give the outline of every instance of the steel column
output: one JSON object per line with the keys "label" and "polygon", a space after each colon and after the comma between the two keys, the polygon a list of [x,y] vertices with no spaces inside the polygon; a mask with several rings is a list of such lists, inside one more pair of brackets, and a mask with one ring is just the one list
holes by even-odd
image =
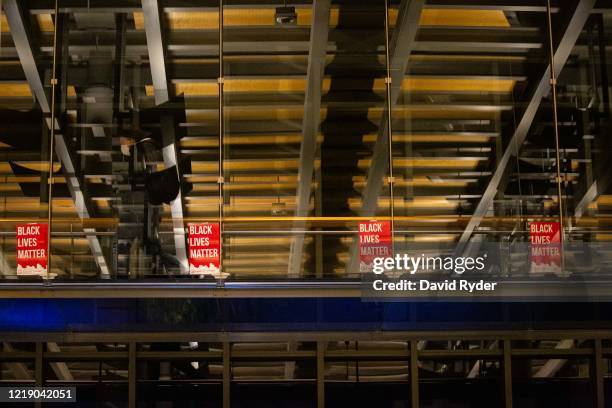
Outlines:
{"label": "steel column", "polygon": [[325,362],[326,342],[320,341],[317,344],[316,361],[317,372],[316,376],[317,390],[317,408],[325,408]]}
{"label": "steel column", "polygon": [[[158,0],[142,0],[142,6],[151,73],[154,89],[155,101],[157,105],[167,102],[170,97],[166,68],[164,46],[161,24],[161,20],[163,15]],[[180,190],[178,196],[170,204],[176,255],[179,262],[181,274],[188,274],[187,252],[183,219],[183,200]],[[179,176],[181,176],[178,163],[178,157],[176,145],[174,141],[174,129],[175,123],[168,124],[170,118],[162,119],[162,125],[164,129],[164,137],[171,141],[162,149],[165,168],[176,166]],[[168,133],[171,128],[172,132]]]}
{"label": "steel column", "polygon": [[231,359],[230,361],[231,353],[231,343],[227,341],[223,342],[222,371],[222,404],[223,408],[230,408],[231,404],[230,394],[231,392]]}
{"label": "steel column", "polygon": [[605,370],[605,363],[603,356],[602,339],[594,339],[594,352],[592,364],[592,378],[594,382],[594,386],[595,404],[596,408],[605,408],[604,378]]}
{"label": "steel column", "polygon": [[[42,387],[44,384],[44,368],[43,351],[43,347],[44,343],[40,342],[36,342],[35,347],[35,358],[34,371],[35,383],[36,387]],[[38,408],[42,407],[42,402],[35,402],[35,407]]]}
{"label": "steel column", "polygon": [[419,379],[418,352],[419,354],[418,346],[419,340],[410,340],[410,368],[411,404],[411,408],[418,408],[420,404],[419,391]]}
{"label": "steel column", "polygon": [[[366,186],[362,194],[362,207],[359,215],[368,217],[375,215],[379,197],[383,189],[385,172],[389,169],[389,162],[391,147],[389,143],[389,119],[400,95],[402,82],[405,75],[409,58],[415,46],[421,12],[424,6],[424,0],[402,0],[399,9],[399,13],[390,44],[388,73],[392,76],[386,80],[389,89],[385,111],[382,116],[376,141],[373,150],[371,165],[368,171]],[[357,271],[358,260],[358,240],[354,237],[350,252],[350,258],[347,264],[347,272]]]}
{"label": "steel column", "polygon": [[[310,38],[303,120],[302,127],[302,136],[298,176],[296,217],[304,217],[308,215],[317,148],[317,137],[319,133],[320,112],[322,88],[329,29],[329,20],[331,0],[314,0],[312,7],[313,17]],[[288,276],[294,276],[300,274],[304,242],[304,235],[297,235],[292,242],[288,266]],[[296,221],[293,229],[301,230],[305,228],[305,221]]]}
{"label": "steel column", "polygon": [[512,408],[513,404],[512,385],[512,373],[511,350],[511,340],[505,339],[503,342],[503,360],[502,365],[503,373],[504,395],[504,408]]}
{"label": "steel column", "polygon": [[136,408],[137,382],[137,360],[136,362],[137,350],[136,344],[133,340],[128,343],[128,408]]}

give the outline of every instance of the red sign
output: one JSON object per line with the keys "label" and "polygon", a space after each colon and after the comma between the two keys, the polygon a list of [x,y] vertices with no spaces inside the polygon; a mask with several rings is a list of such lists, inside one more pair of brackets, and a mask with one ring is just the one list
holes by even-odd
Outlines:
{"label": "red sign", "polygon": [[558,222],[530,222],[529,225],[531,249],[531,272],[553,272],[560,271],[561,265],[561,248],[560,225]]}
{"label": "red sign", "polygon": [[190,274],[197,275],[202,275],[206,274],[219,275],[220,271],[220,230],[219,223],[199,223],[188,225],[189,266]]}
{"label": "red sign", "polygon": [[371,272],[373,267],[374,258],[392,257],[392,246],[391,227],[389,221],[368,221],[359,223],[359,248],[360,272]]}
{"label": "red sign", "polygon": [[17,275],[44,275],[47,273],[48,259],[47,249],[48,225],[39,223],[30,223],[26,224],[18,224],[16,227],[16,233],[17,271]]}

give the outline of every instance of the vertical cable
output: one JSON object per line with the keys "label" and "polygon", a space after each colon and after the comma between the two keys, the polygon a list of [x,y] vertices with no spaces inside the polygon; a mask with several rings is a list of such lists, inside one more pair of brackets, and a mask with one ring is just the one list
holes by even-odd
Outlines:
{"label": "vertical cable", "polygon": [[[519,148],[517,140],[514,140],[515,158],[515,162],[517,170],[518,187],[519,197],[518,209],[519,223],[519,227],[521,230],[524,229],[523,219],[523,205],[522,183],[521,176],[521,164],[519,158]],[[513,119],[513,128],[517,129],[516,109],[512,109]],[[512,94],[512,102],[513,106],[516,106],[517,102],[515,98],[515,94],[513,90]],[[511,78],[514,74],[512,68],[512,63],[511,61],[508,62]],[[501,131],[499,136],[501,138]]]}
{"label": "vertical cable", "polygon": [[[2,4],[2,0],[0,0],[0,57],[2,54],[2,17],[1,19],[3,11]],[[5,253],[5,249],[6,239],[4,236],[2,239],[2,243],[1,247],[2,253]],[[3,198],[4,202],[3,211],[4,214],[6,211],[6,193]],[[7,183],[7,178],[6,176],[4,182]]]}
{"label": "vertical cable", "polygon": [[564,241],[563,199],[562,192],[560,149],[558,123],[557,100],[556,75],[554,61],[554,51],[552,29],[552,16],[550,0],[547,0],[547,17],[550,66],[550,81],[552,94],[553,114],[553,123],[555,138],[557,191],[559,204],[559,212],[558,216],[560,228],[561,262],[561,270],[564,271],[564,253],[563,249]]}
{"label": "vertical cable", "polygon": [[385,82],[386,86],[387,120],[387,126],[388,130],[387,134],[388,154],[389,178],[388,178],[390,194],[390,215],[391,239],[392,251],[395,252],[394,219],[394,181],[392,145],[392,123],[391,100],[391,69],[390,65],[389,38],[389,9],[388,0],[384,0],[385,12],[385,49],[386,77]]}
{"label": "vertical cable", "polygon": [[[2,54],[2,41],[1,43],[2,35],[2,15],[3,11],[2,6],[2,0],[0,0],[0,57]],[[2,243],[1,247],[2,253],[5,253],[5,249],[6,239],[4,236],[2,239]],[[4,203],[3,204],[3,208],[2,212],[5,213],[6,211],[6,193],[3,198]],[[4,182],[7,183],[8,181],[6,175],[5,178]]]}
{"label": "vertical cable", "polygon": [[220,272],[219,278],[221,281],[221,271],[223,271],[223,232],[224,228],[223,221],[224,193],[224,183],[223,160],[224,153],[223,149],[224,135],[224,82],[223,37],[223,0],[219,0],[219,20],[218,24],[219,28],[219,66],[218,89],[218,120],[219,124],[218,145],[218,178],[219,206],[218,210],[219,226],[219,238],[220,248],[219,252]]}
{"label": "vertical cable", "polygon": [[48,181],[48,210],[47,245],[47,266],[46,279],[49,280],[49,273],[51,269],[51,248],[52,216],[53,180],[53,169],[54,151],[56,122],[55,117],[56,93],[57,79],[56,75],[57,69],[57,30],[59,22],[59,0],[55,0],[55,6],[54,10],[55,14],[53,41],[52,77],[51,78],[51,104],[50,133],[49,160],[48,165],[49,167],[47,183]]}

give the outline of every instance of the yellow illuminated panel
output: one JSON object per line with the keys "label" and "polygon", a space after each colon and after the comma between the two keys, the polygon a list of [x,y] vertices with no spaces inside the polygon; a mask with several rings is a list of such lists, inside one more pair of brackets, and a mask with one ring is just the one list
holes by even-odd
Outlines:
{"label": "yellow illuminated panel", "polygon": [[8,22],[4,13],[1,13],[0,16],[0,32],[5,33],[11,32],[8,25]]}
{"label": "yellow illuminated panel", "polygon": [[[39,197],[4,197],[0,202],[0,211],[7,212],[36,212],[47,209],[46,203],[41,203]],[[53,198],[53,213],[70,214],[74,214],[75,208],[71,198]]]}
{"label": "yellow illuminated panel", "polygon": [[[49,163],[45,161],[16,161],[15,163],[20,166],[24,167],[31,170],[42,172],[49,172]],[[9,164],[5,162],[0,163],[0,173],[7,174],[11,174],[12,170]],[[53,171],[56,172],[61,169],[61,163],[57,162],[54,162],[53,167]]]}
{"label": "yellow illuminated panel", "polygon": [[[0,83],[0,97],[15,97],[13,98],[22,97],[32,97],[31,90],[29,86],[26,82],[20,82],[16,83]],[[69,97],[76,97],[76,91],[74,86],[68,86],[67,93]]]}
{"label": "yellow illuminated panel", "polygon": [[51,16],[51,14],[37,14],[36,17],[39,27],[42,32],[53,32],[54,30],[54,25],[53,20]]}
{"label": "yellow illuminated panel", "polygon": [[[516,81],[507,79],[468,79],[454,78],[450,79],[440,78],[416,78],[412,77],[402,80],[402,90],[406,92],[479,92],[510,93],[514,88]],[[239,79],[229,77],[225,81],[224,92],[231,93],[245,93],[249,94],[256,93],[304,93],[306,86],[306,78],[271,78],[261,79],[257,78]],[[212,81],[192,82],[178,82],[174,86],[176,94],[184,94],[188,96],[218,96],[218,84]],[[374,81],[372,90],[380,92],[385,90],[384,78],[379,78]],[[331,82],[330,78],[325,78],[322,85],[322,92],[329,93]],[[147,96],[154,96],[154,90],[152,85],[146,85],[145,88]],[[359,89],[358,82],[352,88],[349,81],[343,81],[348,89]]]}
{"label": "yellow illuminated panel", "polygon": [[[302,138],[301,134],[296,134],[294,135],[263,135],[225,136],[223,140],[225,145],[255,145],[278,144],[297,144],[301,143]],[[218,137],[208,137],[206,138],[194,138],[181,140],[181,148],[203,148],[218,147]],[[323,136],[319,135],[317,140],[319,143],[323,141]]]}
{"label": "yellow illuminated panel", "polygon": [[[488,143],[492,138],[492,136],[485,135],[471,134],[466,134],[455,135],[435,134],[420,135],[408,134],[393,134],[393,142],[414,143],[456,143],[460,144],[467,143]],[[375,143],[378,137],[378,134],[368,134],[363,137],[363,143]]]}
{"label": "yellow illuminated panel", "polygon": [[[510,25],[502,10],[456,9],[425,9],[421,12],[420,25],[431,26],[484,27],[509,27]],[[174,11],[166,13],[167,20],[172,30],[212,30],[218,28],[218,13],[215,9],[208,11]],[[224,26],[275,26],[275,7],[268,8],[225,8],[223,14]],[[312,7],[296,7],[297,19],[297,26],[310,26],[312,22]],[[144,30],[144,18],[142,12],[134,12],[133,17],[136,30]],[[331,27],[337,27],[339,19],[339,11],[337,7],[333,7],[330,11],[329,23]],[[389,20],[391,25],[395,25],[399,11],[393,7],[389,11]]]}
{"label": "yellow illuminated panel", "polygon": [[32,97],[31,91],[27,83],[0,83],[0,97]]}
{"label": "yellow illuminated panel", "polygon": [[[471,182],[460,179],[452,180],[437,180],[435,181],[427,177],[418,176],[408,180],[404,179],[401,177],[395,177],[394,187],[429,187],[448,188],[450,187],[463,188],[468,186]],[[353,179],[353,183],[356,188],[364,188],[367,184],[366,176],[355,176]],[[388,180],[384,180],[384,185],[389,185]]]}
{"label": "yellow illuminated panel", "polygon": [[453,9],[429,9],[425,8],[422,12],[420,20],[420,25],[429,26],[445,26],[478,27],[510,27],[510,24],[502,10],[487,10]]}
{"label": "yellow illuminated panel", "polygon": [[442,79],[409,78],[402,81],[402,89],[405,91],[418,91],[422,92],[426,91],[435,92],[492,92],[507,93],[512,91],[515,85],[515,80],[485,79]]}
{"label": "yellow illuminated panel", "polygon": [[[424,210],[436,209],[443,210],[451,210],[457,208],[459,201],[453,201],[437,197],[415,197],[409,200],[405,200],[402,198],[396,198],[394,201],[394,208],[399,210],[402,209],[411,209],[415,210],[419,209]],[[362,198],[351,198],[349,201],[349,208],[354,211],[359,210],[362,206]],[[389,208],[390,204],[390,199],[386,198],[380,198],[378,201],[378,208]]]}
{"label": "yellow illuminated panel", "polygon": [[[256,171],[285,170],[296,170],[299,166],[299,159],[266,160],[224,160],[224,169],[228,171]],[[218,163],[215,161],[192,161],[192,169],[193,173],[210,173],[218,171]]]}
{"label": "yellow illuminated panel", "polygon": [[[394,167],[415,168],[446,168],[473,169],[478,167],[479,163],[486,160],[486,158],[463,158],[459,159],[449,158],[394,158],[393,163]],[[371,167],[371,159],[363,159],[358,161],[358,167],[361,169],[366,169]]]}
{"label": "yellow illuminated panel", "polygon": [[[166,14],[169,25],[172,30],[210,30],[218,28],[218,11],[183,11],[177,12],[173,11]],[[275,8],[225,8],[223,14],[224,26],[268,26],[275,25]],[[298,15],[297,25],[302,26],[307,26],[311,24],[312,18],[312,13],[311,8],[296,7],[297,17]],[[134,12],[134,18],[135,28],[139,30],[144,30],[144,18],[142,12]]]}

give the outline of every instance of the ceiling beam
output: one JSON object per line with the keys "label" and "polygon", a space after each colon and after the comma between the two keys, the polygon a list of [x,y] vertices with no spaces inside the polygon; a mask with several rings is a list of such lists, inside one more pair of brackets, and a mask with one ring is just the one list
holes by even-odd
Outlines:
{"label": "ceiling beam", "polygon": [[[517,155],[528,134],[543,97],[550,92],[550,66],[549,64],[538,80],[537,85],[517,126],[512,137],[509,141],[506,149],[497,164],[494,173],[484,191],[483,195],[458,242],[457,253],[463,253],[473,233],[480,224],[492,204],[511,159]],[[554,62],[557,78],[562,70],[595,4],[596,0],[579,0],[577,6],[568,23],[554,54]]]}
{"label": "ceiling beam", "polygon": [[[428,0],[427,8],[480,9],[488,9],[508,11],[541,12],[546,12],[546,6],[539,0],[473,0],[469,2],[454,0]],[[93,10],[107,12],[140,12],[139,0],[99,0],[89,3],[78,0],[62,0],[60,6],[60,12],[87,12]],[[218,1],[210,0],[195,2],[188,2],[184,0],[166,0],[164,4],[164,9],[170,11],[192,11],[213,10],[217,8]],[[275,7],[279,5],[279,1],[266,1],[256,2],[245,0],[226,0],[226,7],[258,9]],[[52,13],[53,9],[48,0],[29,0],[33,13]],[[310,0],[293,0],[290,5],[302,7],[310,6],[314,1]],[[554,6],[553,11],[557,10]]]}
{"label": "ceiling beam", "polygon": [[[25,363],[21,362],[9,362],[5,363],[7,367],[13,374],[16,380],[27,381],[32,381],[33,377],[27,367]],[[3,352],[11,353],[16,351],[10,342],[2,342]]]}
{"label": "ceiling beam", "polygon": [[[74,378],[70,370],[65,362],[50,362],[50,365],[55,374],[60,381],[69,382],[73,382]],[[47,342],[47,351],[52,352],[61,352],[61,348],[59,347],[58,343],[54,342]]]}
{"label": "ceiling beam", "polygon": [[[319,131],[321,99],[324,74],[326,52],[329,30],[329,20],[331,0],[315,0],[312,7],[313,21],[310,35],[306,87],[304,102],[304,110],[298,176],[296,217],[304,217],[308,215],[311,193],[312,182],[317,148],[317,136]],[[288,266],[288,276],[294,276],[300,274],[304,242],[304,235],[296,235],[292,242]],[[305,221],[297,221],[294,226],[296,230],[305,229]]]}
{"label": "ceiling beam", "polygon": [[[470,0],[469,2],[465,2],[454,0],[427,0],[427,8],[434,8],[469,9],[487,10],[487,9],[508,11],[509,12],[540,12],[545,13],[547,9],[545,4],[539,0]],[[558,8],[553,7],[553,12],[557,12]]]}
{"label": "ceiling beam", "polygon": [[[363,217],[374,216],[377,209],[378,199],[383,189],[384,180],[389,164],[388,132],[389,128],[387,110],[395,108],[401,91],[402,82],[406,72],[409,58],[415,47],[421,13],[424,7],[425,0],[402,0],[396,24],[390,44],[390,63],[391,80],[390,99],[385,107],[379,126],[378,136],[375,143],[370,167],[368,173],[366,186],[362,194],[363,202],[359,215]],[[347,266],[347,272],[357,271],[358,260],[358,241],[354,239],[350,252],[351,256]]]}
{"label": "ceiling beam", "polygon": [[[121,13],[137,12],[141,11],[140,4],[140,0],[98,0],[90,2],[85,2],[82,0],[62,0],[60,3],[60,12],[87,12],[94,11],[98,12]],[[163,10],[174,11],[216,11],[218,8],[218,0],[193,1],[177,0],[169,0],[164,2]],[[239,0],[225,0],[224,6],[230,8],[245,8],[256,9],[277,7],[281,3],[273,0],[258,2]],[[32,13],[52,13],[54,10],[49,1],[45,0],[30,0]],[[290,5],[303,7],[310,6],[313,0],[293,0]]]}
{"label": "ceiling beam", "polygon": [[[142,0],[142,5],[150,66],[156,104],[159,105],[169,101],[170,94],[166,69],[164,45],[161,24],[163,13],[159,4],[158,0]],[[187,251],[185,237],[183,199],[180,190],[178,195],[170,204],[173,223],[173,231],[176,254],[179,264],[181,274],[187,274],[189,270],[187,259]],[[162,118],[164,143],[163,154],[165,168],[175,166],[180,177],[177,149],[175,144],[174,129],[175,123],[167,123],[171,118]]]}
{"label": "ceiling beam", "polygon": [[[51,113],[50,102],[47,97],[36,61],[31,35],[26,21],[27,11],[23,7],[23,3],[16,0],[4,0],[4,9],[11,33],[23,70],[30,88],[44,114],[48,115]],[[59,124],[56,120],[55,126],[57,130],[55,138],[55,150],[61,162],[64,174],[76,211],[81,219],[91,218],[94,214],[90,199],[86,193],[77,175],[73,157],[64,136],[59,128]],[[109,269],[98,238],[93,228],[84,228],[92,254],[100,271],[101,277],[106,278],[110,277]],[[51,126],[50,122],[46,120],[47,126]]]}
{"label": "ceiling beam", "polygon": [[592,184],[588,187],[586,191],[576,205],[574,213],[576,218],[580,218],[587,213],[589,205],[599,198],[598,197],[606,190],[609,184],[610,180],[609,175],[603,173],[602,177],[602,181],[598,180],[594,180]]}
{"label": "ceiling beam", "polygon": [[[551,359],[546,361],[533,376],[533,378],[550,378],[555,376],[560,369],[564,366],[568,359]],[[555,347],[556,350],[567,350],[573,348],[575,345],[575,341],[572,339],[565,339],[560,341],[559,341]]]}

